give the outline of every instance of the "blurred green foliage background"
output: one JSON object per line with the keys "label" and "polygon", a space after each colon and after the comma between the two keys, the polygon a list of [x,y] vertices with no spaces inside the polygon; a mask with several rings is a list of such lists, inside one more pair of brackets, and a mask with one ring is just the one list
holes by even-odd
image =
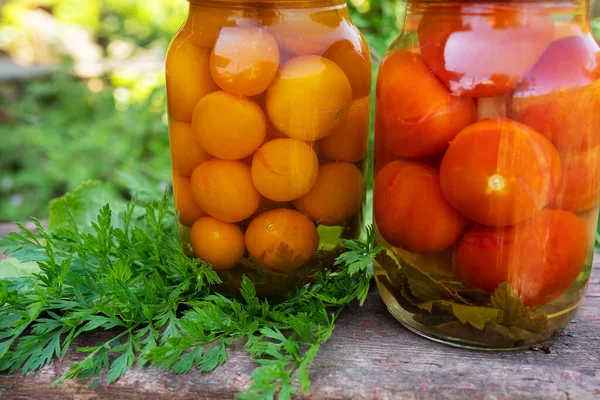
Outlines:
{"label": "blurred green foliage background", "polygon": [[[188,5],[186,0],[9,0],[0,7],[0,57],[9,55],[18,62],[31,65],[55,65],[47,78],[28,81],[8,89],[0,83],[0,221],[21,221],[33,217],[46,218],[48,200],[71,190],[86,179],[100,179],[109,183],[114,194],[127,196],[126,188],[158,191],[170,180],[170,166],[165,108],[164,80],[161,65],[169,40],[185,19]],[[349,3],[354,21],[364,34],[373,50],[382,54],[398,32],[403,17],[404,3],[387,0],[353,0]]]}

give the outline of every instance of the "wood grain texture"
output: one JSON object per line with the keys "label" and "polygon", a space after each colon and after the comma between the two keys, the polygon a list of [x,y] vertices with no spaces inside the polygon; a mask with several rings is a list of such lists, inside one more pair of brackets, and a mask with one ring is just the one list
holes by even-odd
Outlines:
{"label": "wood grain texture", "polygon": [[[350,306],[343,314],[330,341],[322,347],[310,369],[312,385],[307,399],[573,399],[600,399],[600,262],[596,262],[585,301],[573,322],[552,340],[539,347],[524,351],[497,353],[462,350],[435,343],[417,336],[402,327],[386,310],[376,291],[372,290],[364,307]],[[249,376],[255,365],[247,356],[244,349],[239,345],[228,350],[229,362],[215,371],[203,374],[196,370],[184,375],[175,375],[155,368],[143,369],[135,368],[107,388],[104,375],[88,381],[72,380],[52,388],[50,384],[64,373],[71,363],[81,359],[80,355],[69,353],[65,358],[26,376],[0,376],[0,399],[86,399],[231,399],[249,385]],[[109,336],[104,333],[87,335],[77,345],[84,346],[97,343]]]}

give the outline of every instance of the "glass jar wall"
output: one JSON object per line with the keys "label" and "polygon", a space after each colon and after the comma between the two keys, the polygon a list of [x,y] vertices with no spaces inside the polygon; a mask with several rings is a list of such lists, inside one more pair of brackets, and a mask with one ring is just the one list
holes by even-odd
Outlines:
{"label": "glass jar wall", "polygon": [[591,268],[598,212],[600,173],[600,51],[589,27],[586,1],[543,2],[539,1],[459,2],[409,1],[404,28],[385,56],[378,75],[376,105],[374,212],[378,240],[385,248],[375,262],[377,284],[388,309],[406,327],[432,339],[460,346],[491,349],[524,348],[546,340],[571,320],[582,301]]}
{"label": "glass jar wall", "polygon": [[342,239],[357,238],[361,230],[370,106],[371,70],[369,53],[365,41],[350,20],[346,4],[341,0],[325,1],[192,1],[187,20],[170,45],[166,63],[167,93],[175,204],[179,217],[181,234],[186,252],[212,265],[223,281],[222,290],[237,290],[244,274],[252,279],[259,293],[265,295],[283,295],[304,283],[315,272],[331,267],[336,256],[340,254]]}

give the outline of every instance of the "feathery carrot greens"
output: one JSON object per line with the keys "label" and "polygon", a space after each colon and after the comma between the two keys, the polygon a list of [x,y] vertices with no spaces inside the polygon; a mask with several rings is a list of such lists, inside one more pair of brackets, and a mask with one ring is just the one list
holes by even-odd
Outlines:
{"label": "feathery carrot greens", "polygon": [[[297,381],[304,392],[311,386],[307,369],[323,343],[331,337],[337,319],[345,305],[356,299],[363,303],[367,295],[372,274],[370,264],[380,249],[374,245],[373,229],[367,229],[367,242],[347,241],[344,246],[349,250],[336,261],[340,269],[315,275],[313,282],[297,290],[296,295],[275,305],[257,297],[251,280],[244,278],[239,296],[228,297],[212,289],[220,280],[210,266],[200,260],[189,258],[182,253],[170,196],[165,194],[159,201],[149,201],[143,208],[136,200],[124,205],[114,201],[100,208],[97,199],[100,184],[89,181],[72,194],[52,203],[49,230],[34,219],[38,232],[31,232],[21,226],[21,233],[12,233],[0,240],[0,249],[20,262],[36,262],[40,271],[31,275],[0,279],[0,370],[25,374],[64,356],[69,348],[88,355],[80,362],[73,364],[55,384],[71,378],[90,378],[108,369],[107,382],[112,383],[133,366],[149,365],[169,369],[175,373],[186,373],[195,367],[207,372],[227,362],[227,347],[240,339],[257,365],[252,375],[252,385],[238,397],[243,399],[288,398],[297,392],[293,385]],[[108,330],[115,334],[105,342],[91,347],[75,348],[75,339],[86,332]]]}

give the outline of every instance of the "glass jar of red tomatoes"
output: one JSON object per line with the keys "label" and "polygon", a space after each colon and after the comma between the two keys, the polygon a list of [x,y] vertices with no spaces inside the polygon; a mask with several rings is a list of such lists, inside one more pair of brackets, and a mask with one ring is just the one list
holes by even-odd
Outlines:
{"label": "glass jar of red tomatoes", "polygon": [[406,327],[428,338],[457,346],[488,349],[510,349],[528,347],[547,340],[571,320],[582,301],[591,268],[598,213],[600,173],[600,50],[590,30],[587,1],[409,1],[403,30],[384,57],[378,76],[376,100],[374,211],[377,238],[384,248],[375,263],[377,284],[388,309]]}
{"label": "glass jar of red tomatoes", "polygon": [[307,281],[315,273],[331,266],[342,250],[341,241],[358,237],[361,231],[370,107],[371,69],[369,53],[365,41],[350,19],[346,4],[341,0],[289,0],[285,2],[233,0],[190,0],[189,16],[169,47],[166,63],[166,79],[174,196],[184,250],[214,267],[220,276],[223,290],[238,290],[244,274],[253,281],[260,295],[284,295]]}

